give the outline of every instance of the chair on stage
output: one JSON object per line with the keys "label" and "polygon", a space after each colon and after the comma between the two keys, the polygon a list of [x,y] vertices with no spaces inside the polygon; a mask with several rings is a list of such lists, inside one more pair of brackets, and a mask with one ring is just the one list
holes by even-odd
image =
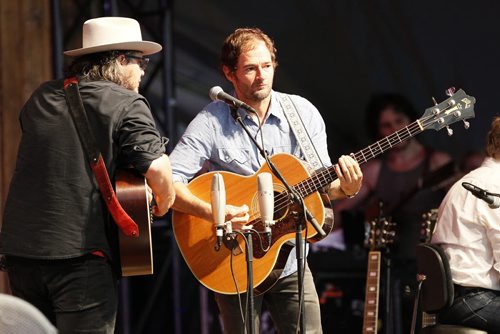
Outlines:
{"label": "chair on stage", "polygon": [[[418,289],[416,294],[413,312],[411,333],[430,334],[487,334],[487,332],[481,330],[455,325],[439,324],[432,320],[433,324],[429,324],[429,318],[434,319],[436,314],[440,311],[452,305],[454,298],[454,288],[449,265],[448,260],[442,248],[434,244],[426,243],[418,244],[416,251],[417,267],[417,275]],[[422,329],[419,331],[417,327],[417,312],[423,311]]]}
{"label": "chair on stage", "polygon": [[16,334],[20,333],[41,334],[54,334],[58,331],[43,314],[35,307],[29,303],[17,297],[5,294],[0,294],[0,333],[5,334]]}

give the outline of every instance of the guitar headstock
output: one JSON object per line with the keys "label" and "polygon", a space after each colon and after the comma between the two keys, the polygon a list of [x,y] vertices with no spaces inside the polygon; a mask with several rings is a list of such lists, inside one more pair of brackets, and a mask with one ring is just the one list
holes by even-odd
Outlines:
{"label": "guitar headstock", "polygon": [[469,127],[469,123],[465,120],[474,117],[474,110],[475,98],[468,95],[461,89],[455,92],[453,87],[446,91],[450,97],[442,102],[426,109],[423,116],[417,121],[423,129],[433,129],[437,131],[445,127],[447,128],[449,136],[453,134],[453,131],[448,126],[458,121],[462,120],[466,129]]}
{"label": "guitar headstock", "polygon": [[394,240],[395,234],[394,228],[395,224],[389,220],[384,217],[373,219],[369,224],[369,236],[368,241],[369,247],[371,251],[384,249],[387,245],[391,244]]}
{"label": "guitar headstock", "polygon": [[421,229],[420,240],[423,243],[427,243],[431,241],[438,215],[438,209],[431,209],[431,210],[427,212],[422,215]]}

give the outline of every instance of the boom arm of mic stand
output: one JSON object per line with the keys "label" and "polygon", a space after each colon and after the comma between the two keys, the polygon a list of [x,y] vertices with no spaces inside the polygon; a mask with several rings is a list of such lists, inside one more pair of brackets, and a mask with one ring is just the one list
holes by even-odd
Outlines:
{"label": "boom arm of mic stand", "polygon": [[261,155],[266,161],[272,172],[283,184],[292,197],[292,199],[302,206],[308,222],[310,222],[316,231],[323,239],[326,235],[326,233],[321,227],[315,218],[307,208],[305,204],[304,199],[292,189],[285,179],[269,158],[267,152],[263,149],[252,135],[244,124],[240,116],[237,112],[237,107],[230,107],[232,116],[242,127],[259,151]]}

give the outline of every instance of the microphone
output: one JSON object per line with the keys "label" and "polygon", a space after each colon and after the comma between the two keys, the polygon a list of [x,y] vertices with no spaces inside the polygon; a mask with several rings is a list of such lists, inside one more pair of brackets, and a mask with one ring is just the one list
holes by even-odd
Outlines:
{"label": "microphone", "polygon": [[494,195],[485,190],[470,183],[466,182],[462,182],[462,186],[469,191],[475,196],[480,199],[481,199],[487,203],[488,203],[489,207],[493,209],[498,208],[500,207],[500,197],[497,196],[499,195]]}
{"label": "microphone", "polygon": [[211,191],[210,196],[212,212],[213,220],[215,224],[216,234],[217,239],[215,247],[215,250],[219,250],[221,246],[224,232],[225,218],[226,195],[224,183],[222,175],[218,173],[215,173],[212,178]]}
{"label": "microphone", "polygon": [[269,246],[271,242],[271,226],[275,224],[273,219],[274,215],[274,193],[272,175],[266,172],[258,174],[258,203],[262,221],[264,224],[265,229],[264,230],[268,244]]}
{"label": "microphone", "polygon": [[229,105],[229,106],[233,106],[239,108],[241,108],[253,113],[257,113],[255,109],[250,106],[246,104],[242,101],[237,99],[231,95],[225,92],[224,92],[222,88],[218,86],[213,86],[209,91],[209,97],[214,101],[218,100],[223,102]]}

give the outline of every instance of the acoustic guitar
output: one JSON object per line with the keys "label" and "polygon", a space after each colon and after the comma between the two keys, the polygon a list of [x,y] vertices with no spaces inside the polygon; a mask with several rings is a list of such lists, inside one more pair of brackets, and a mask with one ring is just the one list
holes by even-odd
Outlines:
{"label": "acoustic guitar", "polygon": [[[253,284],[256,294],[266,291],[276,282],[292,247],[287,242],[295,239],[296,219],[302,218],[302,208],[295,205],[285,187],[277,178],[273,177],[275,196],[275,224],[272,228],[272,235],[270,245],[260,237],[264,230],[257,204],[257,175],[263,172],[271,172],[265,164],[252,176],[243,176],[228,172],[218,172],[223,176],[226,187],[226,201],[232,205],[240,206],[245,204],[249,207],[250,223],[257,232],[253,234]],[[213,291],[224,294],[233,294],[246,291],[247,284],[245,248],[243,239],[227,235],[220,250],[215,249],[216,239],[214,222],[184,212],[173,211],[173,231],[181,253],[192,273],[204,286]],[[428,129],[439,130],[451,124],[460,120],[464,120],[474,116],[473,108],[475,101],[474,97],[466,95],[463,90],[459,90],[444,101],[426,109],[422,117],[405,127],[352,155],[360,164],[364,163],[400,143]],[[292,155],[281,153],[274,155],[271,159],[293,190],[304,198],[305,204],[325,232],[329,232],[333,226],[319,191],[338,178],[333,166],[319,170],[311,175],[304,163]],[[203,201],[210,202],[210,190],[212,177],[215,171],[195,177],[187,186],[192,193]],[[302,235],[310,242],[315,242],[321,239],[315,229],[309,223],[304,225]],[[259,247],[261,240],[263,247]]]}
{"label": "acoustic guitar", "polygon": [[147,275],[153,274],[152,242],[151,235],[152,213],[149,203],[148,190],[145,178],[139,173],[132,170],[118,170],[116,174],[115,186],[117,199],[125,210],[138,226],[139,230],[139,237],[128,237],[119,232],[119,242],[121,267],[123,276]]}

